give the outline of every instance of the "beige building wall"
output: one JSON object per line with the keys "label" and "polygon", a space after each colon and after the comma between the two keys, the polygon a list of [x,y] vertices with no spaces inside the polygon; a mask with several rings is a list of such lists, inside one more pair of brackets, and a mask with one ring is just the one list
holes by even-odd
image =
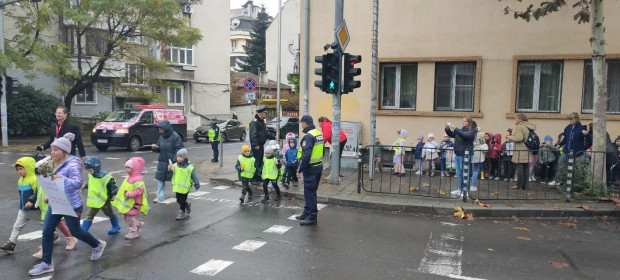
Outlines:
{"label": "beige building wall", "polygon": [[[300,4],[301,0],[288,0],[283,5],[281,13],[282,17],[281,44],[281,83],[293,86],[287,81],[287,76],[294,73],[294,68],[299,47],[300,21]],[[277,81],[277,63],[278,21],[281,14],[277,14],[266,31],[266,65],[267,75],[270,80]]]}
{"label": "beige building wall", "polygon": [[[230,50],[230,5],[228,1],[204,1],[199,5],[195,5],[195,15],[201,15],[192,17],[192,26],[200,29],[204,38],[195,46],[195,60],[196,69],[191,91],[193,96],[191,110],[202,115],[215,116],[222,118],[230,118],[230,60],[229,56]],[[190,113],[188,117],[188,128],[194,128],[200,124],[200,118]]]}
{"label": "beige building wall", "polygon": [[[391,144],[396,138],[396,131],[401,128],[409,130],[408,144],[414,144],[416,136],[434,133],[436,141],[440,141],[445,121],[461,125],[462,115],[472,115],[484,132],[506,133],[507,128],[514,126],[517,67],[517,61],[528,61],[555,60],[563,62],[560,113],[529,113],[530,121],[538,125],[537,131],[540,137],[549,134],[556,140],[557,136],[568,123],[565,116],[571,112],[581,112],[584,61],[590,57],[590,23],[578,24],[572,19],[577,10],[568,6],[538,21],[527,23],[522,20],[515,20],[512,15],[504,15],[503,9],[509,4],[515,8],[526,5],[512,1],[506,2],[475,0],[458,1],[446,0],[410,0],[406,1],[381,1],[379,9],[379,62],[418,62],[416,111],[392,110],[379,110],[377,118],[377,136],[381,137],[384,144]],[[344,16],[352,39],[345,52],[362,55],[363,60],[359,65],[363,72],[359,79],[363,86],[342,98],[342,121],[360,121],[362,125],[362,140],[364,145],[369,144],[370,113],[372,0],[345,1]],[[434,111],[435,69],[436,61],[463,61],[477,62],[476,88],[474,112],[460,112]],[[321,92],[312,84],[318,78],[314,73],[314,68],[318,67],[312,58],[324,53],[322,46],[333,41],[334,1],[318,0],[310,2],[310,19],[309,112],[315,119],[322,115],[332,117],[332,96]],[[620,29],[620,18],[614,15],[620,10],[620,1],[605,1],[606,50],[609,58],[620,58]],[[608,130],[612,137],[620,133],[620,115],[609,115]],[[304,46],[305,26],[304,0],[301,4],[301,46]],[[583,124],[591,123],[591,115],[583,114]],[[381,67],[377,77],[382,78]]]}

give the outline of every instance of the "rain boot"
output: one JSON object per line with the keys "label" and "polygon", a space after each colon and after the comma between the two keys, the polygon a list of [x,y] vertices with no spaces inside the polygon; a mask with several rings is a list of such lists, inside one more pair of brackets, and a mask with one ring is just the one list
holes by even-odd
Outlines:
{"label": "rain boot", "polygon": [[118,233],[121,229],[121,228],[118,221],[118,217],[116,216],[112,218],[110,218],[110,222],[112,226],[108,232],[108,234],[114,234]]}
{"label": "rain boot", "polygon": [[485,180],[484,171],[480,171],[480,176],[481,178],[479,179],[484,180]]}
{"label": "rain boot", "polygon": [[82,230],[88,232],[92,224],[92,221],[84,220],[83,219],[81,226]]}

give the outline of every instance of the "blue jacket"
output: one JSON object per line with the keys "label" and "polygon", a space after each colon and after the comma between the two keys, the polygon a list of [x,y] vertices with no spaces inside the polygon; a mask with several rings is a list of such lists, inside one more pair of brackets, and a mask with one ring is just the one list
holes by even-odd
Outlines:
{"label": "blue jacket", "polygon": [[563,148],[564,153],[569,153],[571,150],[575,154],[584,152],[586,149],[586,137],[583,133],[583,130],[587,130],[587,126],[581,125],[581,123],[578,123],[574,126],[570,124],[565,127],[564,132],[564,138],[558,145]]}
{"label": "blue jacket", "polygon": [[424,147],[424,143],[420,143],[416,145],[415,152],[415,158],[418,159],[422,159],[422,152]]}
{"label": "blue jacket", "polygon": [[[213,124],[212,122],[211,127],[215,132],[215,136],[214,139],[218,139],[220,136],[220,128],[218,124]],[[220,142],[218,141],[213,141],[218,143]]]}
{"label": "blue jacket", "polygon": [[287,150],[285,155],[286,161],[286,166],[291,167],[297,167],[299,166],[299,162],[297,156],[298,150],[297,145],[297,141],[295,137],[292,137],[288,139],[290,140],[288,141],[293,140],[295,145]]}
{"label": "blue jacket", "polygon": [[[308,133],[308,132],[316,128],[314,125],[310,125],[303,130],[304,136],[302,139],[301,143],[302,155],[299,161],[298,173],[303,173],[307,168],[310,161],[313,148],[315,144],[315,137]],[[322,168],[322,164],[316,167]]]}

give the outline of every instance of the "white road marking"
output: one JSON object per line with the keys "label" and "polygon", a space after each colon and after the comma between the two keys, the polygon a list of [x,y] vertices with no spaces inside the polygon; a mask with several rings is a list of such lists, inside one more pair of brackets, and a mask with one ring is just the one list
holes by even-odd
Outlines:
{"label": "white road marking", "polygon": [[458,275],[448,275],[446,276],[454,279],[471,280],[486,280],[482,278],[477,278],[464,276]]}
{"label": "white road marking", "polygon": [[251,252],[261,247],[267,243],[267,242],[252,240],[247,240],[242,243],[232,248],[235,250],[246,251]]}
{"label": "white road marking", "polygon": [[431,233],[429,239],[423,258],[418,269],[419,272],[431,274],[451,277],[453,276],[460,277],[462,272],[462,260],[464,239],[462,229],[449,223],[442,223],[445,227],[442,228],[451,231],[447,233],[437,234]]}
{"label": "white road marking", "polygon": [[191,192],[187,195],[190,197],[196,197],[205,195],[210,193],[211,192],[199,191],[194,191],[196,192]]}
{"label": "white road marking", "polygon": [[440,222],[441,225],[454,226],[459,226],[459,224],[446,222]]}
{"label": "white road marking", "polygon": [[289,220],[294,220],[295,222],[296,218],[294,218],[298,215],[295,214],[287,218]]}
{"label": "white road marking", "polygon": [[4,165],[6,163],[0,163],[0,165]]}
{"label": "white road marking", "polygon": [[210,184],[208,183],[200,183],[201,186]]}
{"label": "white road marking", "polygon": [[158,203],[169,204],[175,202],[176,202],[176,198],[169,198],[165,200]]}
{"label": "white road marking", "polygon": [[122,169],[124,170],[118,170],[109,172],[109,174],[113,175],[114,174],[124,172],[126,172],[126,170]]}
{"label": "white road marking", "polygon": [[328,206],[327,204],[319,204],[321,203],[317,204],[317,210],[319,211]]}
{"label": "white road marking", "polygon": [[46,277],[31,279],[32,280],[48,280],[52,279],[52,276],[48,276]]}
{"label": "white road marking", "polygon": [[231,187],[227,186],[216,186],[218,187],[214,187],[211,189],[220,190],[228,189]]}
{"label": "white road marking", "polygon": [[218,273],[225,269],[227,267],[234,263],[234,262],[230,261],[218,260],[212,259],[189,272],[193,273],[208,276],[214,276]]}
{"label": "white road marking", "polygon": [[[28,241],[38,239],[42,237],[42,230],[39,230],[24,234],[18,236],[18,241]],[[93,220],[93,223],[96,223],[107,220],[109,219],[106,217],[100,217],[96,216]],[[82,219],[81,224],[83,221]]]}
{"label": "white road marking", "polygon": [[287,231],[291,229],[292,227],[285,226],[279,225],[275,225],[264,231],[266,233],[270,233],[283,234]]}
{"label": "white road marking", "polygon": [[122,158],[111,157],[107,157],[103,159],[110,160],[118,160]]}

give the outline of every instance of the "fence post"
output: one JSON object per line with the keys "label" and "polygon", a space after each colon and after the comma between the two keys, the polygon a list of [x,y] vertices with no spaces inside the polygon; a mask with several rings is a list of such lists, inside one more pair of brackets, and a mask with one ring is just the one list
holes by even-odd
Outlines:
{"label": "fence post", "polygon": [[571,193],[571,189],[574,183],[573,177],[574,167],[574,156],[573,151],[570,151],[569,156],[567,168],[566,180],[566,184],[565,197],[566,202],[569,202],[570,200]]}
{"label": "fence post", "polygon": [[219,167],[223,167],[223,161],[224,157],[223,152],[224,148],[223,150],[224,144],[223,146],[223,141],[220,140],[219,145],[219,149],[218,147],[219,153]]}
{"label": "fence post", "polygon": [[[363,178],[363,168],[362,159],[363,155],[362,150],[362,146],[360,143],[358,146],[358,178],[357,193],[361,193],[361,186]],[[371,163],[370,168],[373,168],[372,165]],[[372,158],[373,163],[374,162],[374,158]]]}
{"label": "fence post", "polygon": [[463,172],[462,178],[463,176],[462,188],[463,202],[466,202],[469,191],[469,181],[470,169],[469,171],[470,163],[470,154],[468,150],[466,150],[465,153],[463,168],[462,172]]}

